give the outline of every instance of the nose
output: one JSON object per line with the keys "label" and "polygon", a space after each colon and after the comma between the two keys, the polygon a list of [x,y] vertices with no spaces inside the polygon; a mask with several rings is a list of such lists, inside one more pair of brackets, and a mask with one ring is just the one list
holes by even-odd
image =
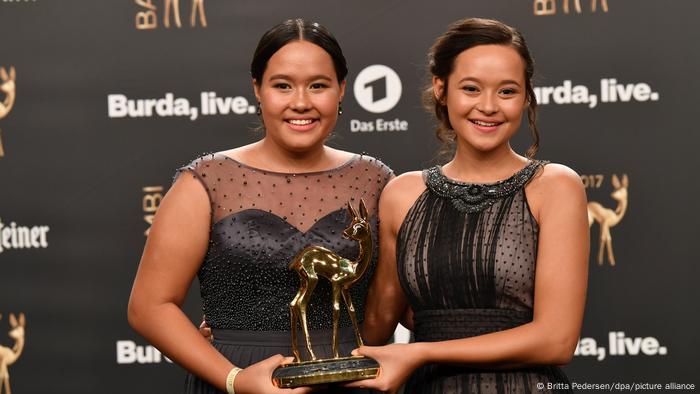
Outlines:
{"label": "nose", "polygon": [[490,115],[498,112],[498,106],[497,95],[494,93],[486,92],[481,95],[477,106],[477,110],[487,115]]}
{"label": "nose", "polygon": [[299,112],[303,112],[307,111],[311,108],[311,104],[310,100],[308,96],[308,92],[304,89],[298,89],[294,94],[291,101],[290,106],[292,110]]}

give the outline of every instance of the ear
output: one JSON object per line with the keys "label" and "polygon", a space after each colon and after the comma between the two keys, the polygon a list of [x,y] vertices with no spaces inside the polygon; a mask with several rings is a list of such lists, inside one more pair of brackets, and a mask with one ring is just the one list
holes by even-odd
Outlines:
{"label": "ear", "polygon": [[12,312],[10,315],[10,324],[13,328],[18,326],[18,323],[16,318],[14,314]]}
{"label": "ear", "polygon": [[252,80],[252,84],[254,92],[257,102],[260,102],[260,94],[259,90],[260,90],[259,84],[258,84],[256,79],[254,77]]}
{"label": "ear", "polygon": [[444,100],[445,81],[437,76],[433,76],[432,80],[433,92],[434,99],[438,102],[442,104],[443,98]]}
{"label": "ear", "polygon": [[6,71],[4,67],[0,67],[0,79],[4,80],[2,81],[7,81],[9,79]]}
{"label": "ear", "polygon": [[624,188],[628,188],[629,184],[629,182],[627,174],[623,174],[622,181],[622,185]]}
{"label": "ear", "polygon": [[621,188],[621,184],[619,179],[618,178],[615,174],[613,174],[612,179],[612,183],[615,189],[619,189]]}
{"label": "ear", "polygon": [[346,86],[346,80],[343,80],[340,84],[340,93],[339,102],[342,102],[345,94]]}
{"label": "ear", "polygon": [[10,71],[10,75],[9,75],[11,80],[15,80],[16,78],[16,72],[14,66],[11,66]]}
{"label": "ear", "polygon": [[26,322],[25,315],[24,313],[20,313],[19,318],[19,322],[20,326],[24,327]]}
{"label": "ear", "polygon": [[350,214],[351,214],[353,218],[358,218],[359,216],[357,212],[354,208],[350,202],[348,202],[348,209]]}
{"label": "ear", "polygon": [[367,209],[365,205],[364,201],[361,197],[360,202],[360,212],[362,219],[367,220],[368,218],[368,214]]}

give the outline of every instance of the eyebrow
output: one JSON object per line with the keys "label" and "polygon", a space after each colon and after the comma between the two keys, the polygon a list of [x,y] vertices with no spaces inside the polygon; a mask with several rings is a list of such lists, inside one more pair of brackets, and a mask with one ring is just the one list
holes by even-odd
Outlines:
{"label": "eyebrow", "polygon": [[[477,78],[473,77],[466,77],[461,79],[458,83],[461,83],[465,81],[472,81],[480,83],[483,82]],[[514,84],[520,87],[521,85],[517,81],[513,80],[504,80],[499,83],[499,85],[512,84]]]}
{"label": "eyebrow", "polygon": [[[269,77],[268,80],[273,80],[277,79],[290,80],[295,79],[288,75],[282,74],[276,74]],[[321,80],[332,81],[332,80],[329,76],[321,74],[317,75],[314,75],[307,79],[310,81],[313,80]]]}

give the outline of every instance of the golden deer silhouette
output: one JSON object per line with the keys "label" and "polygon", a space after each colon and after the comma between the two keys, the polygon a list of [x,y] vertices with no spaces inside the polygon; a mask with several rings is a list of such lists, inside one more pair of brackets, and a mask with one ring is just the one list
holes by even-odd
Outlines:
{"label": "golden deer silhouette", "polygon": [[[534,9],[535,15],[556,15],[556,6],[557,0],[534,0]],[[600,1],[602,10],[607,13],[608,11],[608,5],[607,0],[591,0],[591,11],[596,13],[598,1]],[[569,4],[569,0],[562,0],[562,6],[564,13],[568,14],[570,9]],[[582,11],[580,0],[574,0],[574,5],[576,12],[580,14]]]}
{"label": "golden deer silhouette", "polygon": [[179,0],[164,0],[164,14],[163,18],[164,18],[163,22],[165,27],[168,28],[170,27],[170,21],[171,7],[173,8],[174,18],[175,25],[179,28],[181,27],[181,23],[179,11]]}
{"label": "golden deer silhouette", "polygon": [[[595,0],[591,0],[591,11],[596,13],[598,1],[600,1],[602,10],[607,13],[608,11],[608,7],[607,0]],[[574,0],[574,5],[577,13],[581,13],[582,11],[581,7],[580,0]],[[563,0],[563,9],[564,13],[569,13],[569,0]]]}
{"label": "golden deer silhouette", "polygon": [[[14,67],[10,67],[9,75],[4,67],[0,67],[0,91],[5,94],[5,98],[1,104],[0,102],[0,119],[1,119],[8,115],[14,105],[16,93],[16,73]],[[4,157],[4,152],[2,143],[1,134],[0,135],[0,157]]]}
{"label": "golden deer silhouette", "polygon": [[338,329],[340,313],[340,300],[341,294],[353,324],[358,347],[363,345],[357,321],[354,307],[348,289],[363,276],[372,259],[372,235],[366,207],[364,201],[360,200],[360,214],[348,202],[348,210],[352,217],[351,223],[343,232],[343,237],[359,241],[359,256],[353,261],[342,257],[330,250],[320,246],[308,246],[298,254],[289,265],[289,269],[297,271],[299,275],[301,283],[299,291],[290,304],[290,311],[292,334],[292,349],[297,362],[302,362],[297,342],[297,324],[300,317],[307,348],[313,360],[317,359],[312,348],[307,325],[307,305],[320,277],[326,278],[331,284],[332,288],[333,321],[332,344],[333,358],[339,358],[339,346]]}
{"label": "golden deer silhouette", "polygon": [[[167,29],[170,27],[170,21],[171,7],[173,10],[175,25],[179,28],[181,27],[181,23],[179,11],[179,0],[165,0],[164,9],[164,25]],[[192,8],[190,18],[191,27],[196,27],[196,18],[198,12],[200,23],[203,27],[207,27],[207,24],[204,7],[204,0],[192,0]]]}
{"label": "golden deer silhouette", "polygon": [[610,228],[618,224],[625,215],[628,204],[628,191],[629,181],[627,175],[623,174],[621,182],[616,175],[612,175],[612,182],[614,190],[611,194],[612,198],[618,202],[618,207],[614,210],[603,207],[599,202],[589,202],[587,206],[589,226],[595,221],[599,224],[600,230],[598,258],[598,264],[602,265],[604,261],[604,249],[607,249],[607,254],[608,260],[611,266],[615,265]]}
{"label": "golden deer silhouette", "polygon": [[10,314],[10,324],[12,328],[9,332],[10,337],[15,340],[15,345],[11,348],[0,346],[0,393],[2,393],[4,387],[5,394],[11,394],[8,366],[13,364],[18,359],[22,352],[25,341],[25,317],[23,313],[19,313],[19,319],[16,318],[14,314]]}

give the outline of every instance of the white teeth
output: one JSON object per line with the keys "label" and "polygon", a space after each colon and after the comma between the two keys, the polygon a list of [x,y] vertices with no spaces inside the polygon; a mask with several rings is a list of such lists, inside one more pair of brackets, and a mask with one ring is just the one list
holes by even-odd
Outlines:
{"label": "white teeth", "polygon": [[312,123],[314,121],[311,119],[301,119],[299,120],[295,119],[291,119],[293,120],[288,120],[289,123],[296,125],[307,125]]}
{"label": "white teeth", "polygon": [[498,125],[498,123],[492,122],[485,122],[477,120],[472,120],[472,122],[478,125],[488,127],[494,126]]}

